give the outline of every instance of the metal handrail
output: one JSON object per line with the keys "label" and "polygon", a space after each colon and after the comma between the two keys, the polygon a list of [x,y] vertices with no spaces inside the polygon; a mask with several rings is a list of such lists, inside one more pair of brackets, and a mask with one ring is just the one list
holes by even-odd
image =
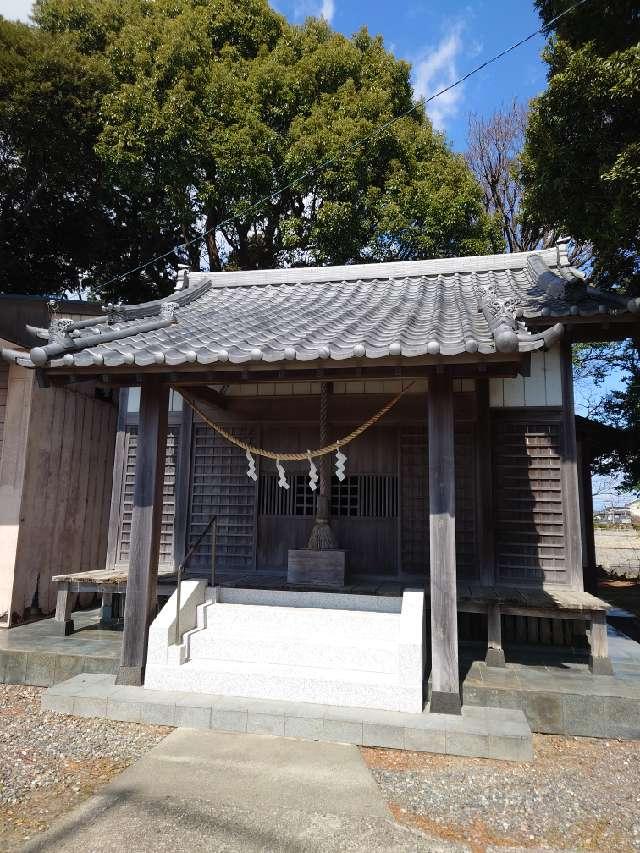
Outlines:
{"label": "metal handrail", "polygon": [[212,573],[212,586],[215,582],[215,559],[216,529],[217,515],[213,514],[204,530],[190,548],[185,556],[177,568],[176,611],[175,628],[175,644],[178,645],[181,638],[180,629],[181,584],[185,567],[210,530],[212,531],[212,539],[211,543],[212,553],[211,571]]}

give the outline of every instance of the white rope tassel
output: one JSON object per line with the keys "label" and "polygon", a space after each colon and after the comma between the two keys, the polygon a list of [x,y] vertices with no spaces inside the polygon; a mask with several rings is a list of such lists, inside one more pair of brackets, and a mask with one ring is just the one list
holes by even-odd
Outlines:
{"label": "white rope tassel", "polygon": [[288,490],[290,486],[286,479],[285,472],[284,468],[280,462],[279,457],[276,461],[276,467],[279,475],[278,486]]}
{"label": "white rope tassel", "polygon": [[338,480],[341,482],[345,479],[345,465],[347,458],[340,450],[339,444],[336,454],[335,474]]}
{"label": "white rope tassel", "polygon": [[307,456],[309,463],[310,467],[309,472],[309,487],[312,491],[316,491],[319,478],[317,468],[312,459],[311,454],[309,450],[307,450]]}
{"label": "white rope tassel", "polygon": [[246,473],[248,478],[252,479],[255,482],[258,478],[256,471],[256,465],[255,460],[250,451],[248,449],[245,454],[247,460],[249,465],[248,469]]}

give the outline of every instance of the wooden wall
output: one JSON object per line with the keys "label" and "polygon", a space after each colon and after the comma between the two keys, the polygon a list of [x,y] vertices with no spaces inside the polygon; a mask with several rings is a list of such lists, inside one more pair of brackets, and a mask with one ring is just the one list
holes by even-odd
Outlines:
{"label": "wooden wall", "polygon": [[[504,407],[491,409],[491,429],[482,440],[478,435],[478,403],[474,393],[460,387],[455,397],[456,511],[456,560],[459,580],[481,582],[480,547],[484,525],[478,502],[487,499],[493,506],[494,529],[484,531],[491,539],[491,552],[495,551],[495,570],[482,573],[482,580],[520,584],[571,583],[566,545],[565,490],[562,470],[565,426],[558,407]],[[275,463],[257,457],[258,483],[247,478],[245,452],[223,439],[196,416],[188,447],[181,447],[180,423],[175,420],[167,452],[162,561],[170,562],[176,486],[185,490],[185,548],[198,537],[214,512],[218,517],[216,564],[221,571],[285,570],[288,549],[305,547],[314,520],[314,497],[307,485],[307,462],[286,463],[290,491],[278,489]],[[340,546],[348,550],[349,570],[359,575],[424,578],[429,564],[427,393],[408,394],[384,420],[347,446],[347,481],[333,484],[333,524]],[[295,397],[233,395],[224,408],[210,413],[238,437],[269,449],[300,450],[317,446],[318,396],[301,394]],[[341,393],[331,398],[330,438],[343,436],[387,402],[389,396],[371,393],[351,396]],[[135,422],[131,423],[124,468],[119,561],[126,562],[128,510],[135,456]],[[211,563],[210,539],[205,540],[191,561],[191,571],[208,575]],[[490,487],[482,487],[481,478],[490,478]],[[485,467],[478,462],[488,456]]]}
{"label": "wooden wall", "polygon": [[490,378],[490,404],[492,408],[518,408],[562,406],[561,359],[561,348],[559,345],[546,352],[531,352],[529,375],[505,379]]}
{"label": "wooden wall", "polygon": [[20,524],[16,551],[11,606],[11,622],[19,620],[27,608],[38,608],[46,614],[55,608],[56,590],[50,579],[57,573],[104,568],[111,488],[116,420],[116,408],[112,402],[97,398],[93,386],[88,383],[73,390],[48,388],[43,390],[33,383],[30,409],[20,513]]}

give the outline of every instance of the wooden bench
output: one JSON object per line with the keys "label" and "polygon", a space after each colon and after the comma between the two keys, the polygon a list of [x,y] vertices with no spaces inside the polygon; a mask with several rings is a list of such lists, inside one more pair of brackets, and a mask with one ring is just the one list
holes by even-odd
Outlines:
{"label": "wooden bench", "polygon": [[[85,592],[100,593],[102,597],[100,624],[106,627],[114,622],[114,595],[125,595],[128,581],[128,569],[123,567],[114,569],[96,570],[64,575],[56,575],[52,579],[58,586],[56,609],[54,620],[55,629],[57,633],[67,636],[73,633],[74,625],[71,615],[76,593]],[[160,566],[158,570],[158,595],[170,595],[175,588],[177,580],[176,570],[171,566]]]}
{"label": "wooden bench", "polygon": [[591,673],[610,676],[613,672],[608,650],[607,627],[606,615],[611,605],[589,593],[560,586],[545,586],[541,588],[515,588],[503,586],[488,587],[460,586],[458,590],[458,610],[462,612],[486,613],[488,620],[488,633],[486,665],[496,667],[505,667],[505,659],[502,643],[501,616],[506,615],[588,621],[591,627],[590,640],[591,652],[589,660]]}

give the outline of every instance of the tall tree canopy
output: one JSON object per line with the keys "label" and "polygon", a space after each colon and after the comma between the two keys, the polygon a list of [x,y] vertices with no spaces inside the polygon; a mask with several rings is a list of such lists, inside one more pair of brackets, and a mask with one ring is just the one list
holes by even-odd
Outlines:
{"label": "tall tree canopy", "polygon": [[[107,298],[137,299],[167,290],[167,271],[181,259],[213,269],[336,263],[483,253],[501,249],[499,227],[482,206],[482,192],[462,157],[453,154],[413,100],[409,65],[397,60],[363,29],[350,39],[332,31],[325,22],[311,19],[297,28],[259,0],[38,0],[34,10],[35,28],[2,22],[6,58],[0,64],[1,214],[34,255],[42,238],[52,249],[37,267],[21,252],[9,276],[3,259],[15,252],[10,240],[0,239],[0,289],[59,291],[81,282]],[[206,242],[176,252],[152,268],[105,287],[100,282],[139,263],[146,256],[186,243],[203,228],[211,232]],[[38,196],[40,223],[5,190],[5,183]],[[53,92],[38,128],[14,125],[15,113],[34,114]],[[79,223],[74,228],[57,206],[71,208]],[[43,159],[26,168],[35,142]],[[44,271],[57,250],[59,258],[53,275]],[[54,219],[47,215],[47,203],[54,207]],[[56,144],[49,145],[49,124]]]}
{"label": "tall tree canopy", "polygon": [[[543,56],[549,65],[547,90],[533,102],[527,129],[523,161],[526,216],[539,225],[558,229],[593,247],[592,278],[601,286],[634,296],[640,295],[640,17],[637,0],[591,0],[564,16],[556,25]],[[618,388],[604,395],[592,414],[627,431],[631,438],[624,454],[617,454],[600,464],[600,473],[623,471],[622,487],[640,491],[640,448],[636,439],[640,416],[640,366],[637,341],[577,347],[575,354],[578,369],[600,385],[616,377]],[[543,22],[548,23],[571,4],[571,0],[535,0]]]}
{"label": "tall tree canopy", "polygon": [[[614,286],[635,294],[640,293],[640,139],[638,117],[640,113],[640,17],[637,0],[591,0],[558,20],[543,56],[549,65],[547,90],[532,102],[524,153],[525,208],[528,217],[536,223],[568,233],[578,241],[592,244],[594,255],[594,274],[602,285]],[[572,0],[535,0],[543,22],[548,23],[571,4]]]}

